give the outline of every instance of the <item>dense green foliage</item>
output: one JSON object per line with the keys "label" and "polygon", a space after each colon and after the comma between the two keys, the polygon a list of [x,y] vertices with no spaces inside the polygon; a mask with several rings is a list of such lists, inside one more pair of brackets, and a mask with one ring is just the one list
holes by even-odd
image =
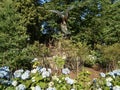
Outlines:
{"label": "dense green foliage", "polygon": [[39,21],[42,21],[44,17],[43,18],[44,14],[44,10],[43,12],[44,9],[40,7],[38,3],[37,4],[37,0],[13,0],[15,1],[15,5],[17,12],[21,14],[22,18],[24,21],[24,26],[26,27],[27,31],[27,32],[30,36],[30,43],[34,43],[34,40],[39,40],[41,36],[40,27],[41,22]]}
{"label": "dense green foliage", "polygon": [[119,43],[115,43],[115,44],[107,46],[106,45],[100,46],[102,45],[97,45],[98,49],[99,47],[100,52],[98,53],[101,53],[97,62],[100,63],[101,66],[108,69],[108,70],[112,70],[114,68],[118,68],[118,63],[120,60],[120,56],[119,58],[120,54],[120,44]]}
{"label": "dense green foliage", "polygon": [[[52,55],[48,52],[48,48],[43,46],[34,44],[35,41],[37,41],[41,44],[42,43],[48,46],[52,46],[56,48],[57,48],[58,52],[60,52],[60,50],[65,50],[64,51],[67,55],[67,59],[70,63],[78,60],[79,61],[83,64],[87,66],[91,66],[95,64],[96,62],[104,66],[107,62],[112,61],[116,59],[114,63],[116,65],[118,61],[119,63],[119,58],[117,58],[117,55],[119,55],[119,52],[115,50],[120,49],[120,47],[114,43],[118,43],[119,46],[120,40],[120,14],[119,16],[120,10],[120,4],[119,0],[112,0],[114,1],[109,0],[103,1],[105,0],[54,0],[48,1],[50,0],[44,0],[44,2],[40,0],[1,0],[0,3],[0,58],[0,64],[6,65],[10,65],[10,64],[15,68],[19,67],[24,66],[30,67],[30,64],[28,64],[29,60],[34,56],[35,57],[40,57],[38,58],[50,56]],[[70,7],[74,7],[68,13],[68,18],[66,19],[67,25],[68,31],[69,29],[70,34],[64,37],[61,34],[61,27],[60,29],[61,18],[57,14],[50,12],[50,10],[54,10],[65,11]],[[103,49],[99,49],[97,46],[98,44],[104,47],[103,45],[111,47],[109,51],[109,48]],[[111,54],[112,51],[116,52],[116,58],[112,52]],[[89,56],[95,57],[95,60],[91,59]],[[96,54],[92,54],[93,50]],[[117,49],[112,48],[113,46]],[[41,59],[44,61],[44,58]],[[76,64],[72,66],[76,66]],[[62,40],[65,39],[64,41]],[[108,56],[110,55],[111,57]],[[46,62],[47,64],[47,59]]]}
{"label": "dense green foliage", "polygon": [[1,6],[0,4],[0,43],[1,41],[0,46],[0,65],[6,65],[11,67],[15,69],[15,68],[23,66],[23,67],[26,66],[30,66],[30,64],[28,64],[29,61],[31,57],[28,55],[30,55],[29,48],[27,48],[27,41],[28,35],[26,33],[26,26],[25,28],[23,21],[24,23],[24,19],[22,19],[21,14],[16,12],[15,5],[14,7],[14,2],[10,0],[5,0],[4,2],[4,0],[0,2]]}

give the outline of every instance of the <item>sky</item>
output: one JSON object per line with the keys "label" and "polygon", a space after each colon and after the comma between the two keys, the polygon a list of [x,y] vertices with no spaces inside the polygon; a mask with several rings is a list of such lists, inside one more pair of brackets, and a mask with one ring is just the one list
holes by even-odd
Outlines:
{"label": "sky", "polygon": [[50,2],[52,0],[38,0],[40,4],[43,4],[47,2]]}

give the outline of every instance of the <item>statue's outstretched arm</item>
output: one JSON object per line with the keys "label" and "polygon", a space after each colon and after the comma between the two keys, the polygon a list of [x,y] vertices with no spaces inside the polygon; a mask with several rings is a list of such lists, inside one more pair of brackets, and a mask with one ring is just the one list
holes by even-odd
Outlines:
{"label": "statue's outstretched arm", "polygon": [[65,12],[66,19],[68,16],[68,12],[74,8],[74,6],[70,6],[72,7],[68,7]]}

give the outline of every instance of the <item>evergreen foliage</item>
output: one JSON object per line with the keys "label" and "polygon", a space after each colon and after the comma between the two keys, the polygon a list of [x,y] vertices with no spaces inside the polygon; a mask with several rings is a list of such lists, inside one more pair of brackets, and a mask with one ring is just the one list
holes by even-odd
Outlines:
{"label": "evergreen foliage", "polygon": [[[29,47],[28,44],[29,44],[33,45],[35,41],[39,41],[39,43],[44,43],[48,46],[51,42],[53,46],[56,43],[63,43],[60,45],[66,45],[63,41],[63,39],[68,39],[68,41],[72,42],[71,46],[77,46],[77,44],[81,43],[81,45],[86,42],[86,47],[91,45],[91,49],[95,50],[95,51],[99,49],[96,46],[97,44],[102,45],[109,45],[107,46],[115,45],[115,43],[120,43],[120,14],[119,16],[120,10],[120,1],[118,0],[0,0],[0,53],[0,64],[7,65],[9,66],[10,64],[17,67],[22,66],[22,64],[28,66],[24,62],[30,59],[31,58],[33,53],[36,48],[37,47]],[[68,38],[63,38],[60,32],[60,23],[61,17],[55,14],[50,12],[50,10],[66,11],[65,10],[69,7],[73,7],[71,6],[75,7],[68,13],[67,25],[68,31],[71,32],[70,35],[66,36]],[[35,55],[42,55],[44,51],[38,51],[42,48],[39,47],[36,52],[39,52]],[[70,47],[69,50],[71,49]],[[20,65],[17,64],[19,63]]]}
{"label": "evergreen foliage", "polygon": [[15,2],[15,7],[17,10],[17,12],[21,14],[22,18],[24,21],[24,26],[26,27],[27,31],[27,32],[30,36],[30,42],[28,43],[32,43],[33,45],[34,41],[38,40],[39,42],[41,35],[41,30],[40,32],[41,26],[40,28],[41,21],[45,18],[43,17],[45,13],[44,10],[44,8],[39,6],[38,0],[16,0],[18,1],[14,0]]}
{"label": "evergreen foliage", "polygon": [[25,65],[30,66],[30,64],[28,63],[31,57],[29,57],[29,53],[30,53],[28,49],[27,51],[27,41],[28,35],[26,35],[26,27],[24,25],[23,21],[24,21],[21,16],[22,15],[18,13],[17,14],[15,9],[14,2],[11,0],[4,0],[0,2],[1,6],[0,4],[0,43],[1,41],[0,46],[0,64],[4,66],[5,65],[6,67],[6,65],[11,67],[15,69],[15,68],[23,66],[24,67]]}

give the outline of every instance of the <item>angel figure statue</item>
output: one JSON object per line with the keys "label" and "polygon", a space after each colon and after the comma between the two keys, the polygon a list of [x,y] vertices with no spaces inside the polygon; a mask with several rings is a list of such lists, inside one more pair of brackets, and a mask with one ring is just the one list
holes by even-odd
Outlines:
{"label": "angel figure statue", "polygon": [[67,25],[68,13],[72,8],[73,10],[73,6],[72,6],[70,7],[69,7],[64,11],[61,12],[57,10],[49,10],[49,11],[57,14],[60,18],[60,24],[61,30],[65,36],[66,35],[67,35],[71,33],[68,31]]}

